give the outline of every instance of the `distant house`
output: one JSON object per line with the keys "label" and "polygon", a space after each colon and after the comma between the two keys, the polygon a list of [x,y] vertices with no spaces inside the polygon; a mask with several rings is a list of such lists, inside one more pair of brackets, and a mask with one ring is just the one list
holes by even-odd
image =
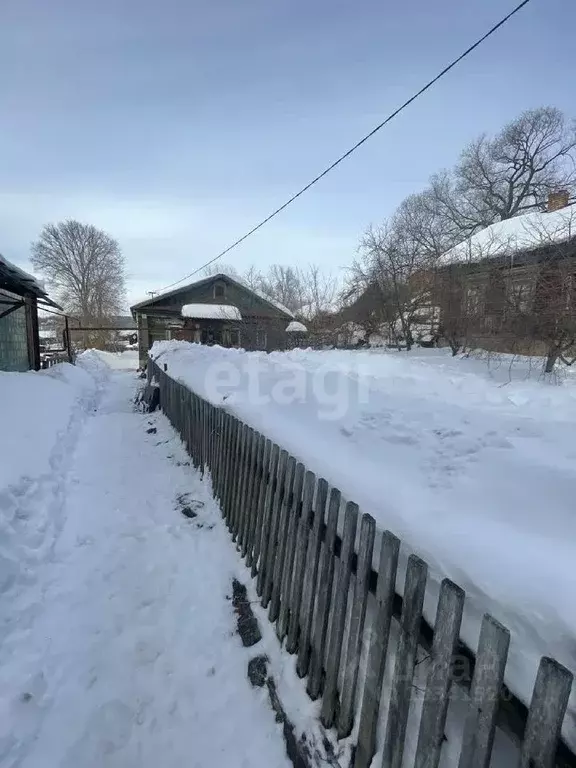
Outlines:
{"label": "distant house", "polygon": [[510,351],[523,351],[521,341],[541,343],[537,354],[548,354],[550,344],[569,342],[576,333],[576,205],[568,205],[568,193],[558,193],[550,196],[547,212],[537,211],[493,224],[454,247],[440,258],[434,287],[435,303],[440,307],[440,326],[444,336],[459,335],[473,339],[482,346]]}
{"label": "distant house", "polygon": [[38,305],[62,309],[50,299],[42,285],[33,277],[16,266],[0,255],[0,371],[22,371],[40,368],[40,346],[38,322]]}
{"label": "distant house", "polygon": [[285,307],[226,274],[220,273],[138,303],[131,307],[131,312],[137,323],[141,366],[145,364],[149,349],[156,340],[177,339],[200,343],[267,351],[286,348],[289,344],[288,326],[294,319],[293,314]]}

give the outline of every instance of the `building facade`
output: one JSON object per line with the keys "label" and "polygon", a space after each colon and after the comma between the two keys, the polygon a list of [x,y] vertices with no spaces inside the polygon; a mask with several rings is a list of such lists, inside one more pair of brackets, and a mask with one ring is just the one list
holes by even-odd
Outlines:
{"label": "building facade", "polygon": [[268,351],[285,349],[289,344],[288,325],[294,318],[292,313],[284,307],[226,274],[220,273],[152,298],[134,305],[131,310],[138,327],[140,365],[145,366],[149,349],[155,341],[175,339],[206,344],[218,344],[222,346]]}

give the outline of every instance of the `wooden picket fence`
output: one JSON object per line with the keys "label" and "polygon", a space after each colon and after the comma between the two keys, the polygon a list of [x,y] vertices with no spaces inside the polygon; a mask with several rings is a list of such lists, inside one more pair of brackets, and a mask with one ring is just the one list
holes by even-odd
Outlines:
{"label": "wooden picket fence", "polygon": [[[384,768],[401,768],[419,646],[428,650],[430,661],[422,704],[414,767],[435,768],[439,765],[452,684],[466,688],[466,713],[458,768],[488,768],[497,726],[502,728],[519,743],[519,768],[549,768],[553,766],[576,766],[576,758],[560,737],[574,675],[553,659],[542,658],[528,709],[503,687],[510,632],[488,614],[484,618],[475,655],[459,640],[465,593],[449,579],[442,581],[434,627],[428,625],[422,615],[428,568],[423,560],[412,554],[407,561],[403,598],[395,592],[400,540],[387,530],[377,537],[375,521],[350,500],[342,506],[341,492],[310,472],[296,458],[224,409],[205,401],[150,360],[147,375],[159,384],[161,407],[181,437],[194,463],[202,472],[209,469],[214,490],[230,533],[256,582],[257,593],[287,652],[297,655],[297,669],[312,699],[321,698],[321,721],[326,728],[335,727],[339,739],[354,733],[353,768],[368,768],[378,748]],[[457,680],[453,661],[459,655],[469,663],[470,675]],[[385,665],[392,652],[394,664],[391,688],[383,691]],[[381,708],[387,716],[382,743],[376,743]],[[371,621],[366,621],[369,598]]]}

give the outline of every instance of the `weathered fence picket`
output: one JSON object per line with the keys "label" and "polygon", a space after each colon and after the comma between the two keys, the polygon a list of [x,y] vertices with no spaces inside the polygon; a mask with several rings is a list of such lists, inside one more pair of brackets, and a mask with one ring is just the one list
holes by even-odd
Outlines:
{"label": "weathered fence picket", "polygon": [[294,457],[288,456],[284,492],[282,499],[280,517],[277,537],[278,541],[273,575],[271,597],[269,607],[269,619],[272,623],[278,619],[280,608],[282,577],[284,569],[284,563],[286,552],[286,544],[288,536],[288,527],[291,496],[293,492],[293,488],[296,464]]}
{"label": "weathered fence picket", "polygon": [[358,515],[358,506],[353,502],[348,502],[346,506],[341,551],[337,571],[337,581],[336,588],[329,626],[329,640],[326,667],[326,677],[321,710],[321,720],[325,727],[330,728],[333,724],[337,705],[338,693],[337,688],[345,626],[346,612],[349,588],[351,577],[351,567],[356,534]]}
{"label": "weathered fence picket", "polygon": [[288,652],[293,653],[297,652],[300,629],[300,612],[304,582],[306,558],[310,533],[310,517],[316,477],[312,472],[306,472],[304,480],[300,517],[298,524],[290,598],[290,614],[286,644]]}
{"label": "weathered fence picket", "polygon": [[503,683],[510,638],[510,632],[490,616],[486,615],[483,620],[479,641],[475,667],[470,694],[469,710],[464,729],[463,742],[458,768],[489,768],[492,751],[500,693]]}
{"label": "weathered fence picket", "polygon": [[266,573],[269,560],[269,548],[271,545],[272,533],[271,533],[273,510],[272,505],[277,477],[278,468],[280,456],[280,450],[278,445],[274,444],[272,445],[270,462],[268,470],[268,477],[263,505],[262,524],[262,529],[260,539],[260,555],[256,582],[257,596],[262,597]]}
{"label": "weathered fence picket", "polygon": [[367,656],[364,688],[359,711],[359,728],[355,764],[355,768],[368,768],[376,751],[376,735],[380,704],[380,699],[388,650],[389,639],[393,613],[393,608],[400,543],[399,539],[386,530],[382,535],[376,592],[376,606],[367,641]]}
{"label": "weathered fence picket", "polygon": [[383,751],[382,768],[401,768],[402,763],[416,657],[427,575],[427,565],[418,557],[411,555],[408,561],[404,592],[404,602],[402,611],[394,672]]}
{"label": "weathered fence picket", "polygon": [[335,564],[335,557],[334,550],[337,533],[337,526],[341,500],[341,493],[335,488],[331,488],[325,537],[321,547],[320,560],[318,570],[317,597],[317,603],[312,634],[310,665],[307,690],[311,698],[315,699],[321,694],[323,668],[326,649],[326,643]]}
{"label": "weathered fence picket", "polygon": [[518,768],[552,768],[554,761],[562,724],[571,691],[573,676],[568,670],[553,659],[543,658],[540,663],[525,731],[524,741]]}
{"label": "weathered fence picket", "polygon": [[364,514],[361,520],[356,577],[351,614],[347,652],[345,660],[344,675],[342,687],[341,705],[338,720],[338,731],[339,739],[349,735],[352,730],[355,698],[360,658],[362,637],[369,591],[369,579],[371,571],[375,531],[375,521],[371,516]]}
{"label": "weathered fence picket", "polygon": [[249,568],[252,564],[252,555],[256,533],[259,490],[263,481],[265,448],[266,440],[264,436],[260,433],[255,433],[255,452],[254,473],[249,491],[248,505],[249,507],[249,522],[246,540],[242,548],[242,554],[246,559],[246,564]]}
{"label": "weathered fence picket", "polygon": [[[321,544],[321,535],[328,492],[328,483],[321,477],[316,483],[316,496],[314,502],[313,523],[307,551],[302,598],[300,610],[300,619],[301,631],[299,641],[297,668],[297,672],[300,677],[304,677],[308,671],[310,655],[310,640],[316,591],[316,582]],[[307,513],[304,507],[303,514]]]}
{"label": "weathered fence picket", "polygon": [[270,601],[272,591],[274,576],[274,565],[277,554],[278,542],[278,531],[280,522],[281,508],[281,503],[285,488],[288,455],[286,451],[281,451],[279,457],[277,469],[275,477],[275,485],[271,507],[268,527],[269,531],[268,548],[264,573],[264,578],[262,598],[262,606],[266,609]]}
{"label": "weathered fence picket", "polygon": [[[448,580],[442,582],[433,629],[422,617],[428,565],[413,554],[408,558],[402,598],[395,590],[401,541],[388,531],[382,532],[377,570],[371,570],[376,529],[372,516],[360,515],[356,504],[347,501],[341,537],[338,533],[341,493],[319,479],[292,456],[226,410],[203,399],[150,360],[147,380],[159,384],[161,407],[179,435],[197,471],[210,473],[212,488],[233,539],[256,580],[256,589],[281,642],[286,638],[286,650],[298,654],[296,667],[312,699],[322,696],[320,718],[326,729],[336,724],[338,739],[349,735],[356,720],[356,741],[353,757],[354,768],[369,768],[379,746],[384,768],[401,768],[414,690],[413,681],[419,645],[426,649],[428,670],[419,722],[410,724],[418,733],[413,768],[439,768],[452,686],[457,685],[459,706],[467,707],[458,768],[490,768],[496,726],[503,725],[519,742],[518,768],[576,768],[576,757],[560,738],[573,682],[572,673],[552,659],[542,658],[528,710],[509,693],[506,704],[500,707],[511,633],[487,614],[484,618],[475,656],[459,639],[465,596],[460,588]],[[387,710],[383,744],[377,745],[377,726],[381,709]],[[387,660],[393,664],[391,690],[382,691]],[[463,654],[465,674],[460,678],[454,661]]]}
{"label": "weathered fence picket", "polygon": [[442,582],[434,631],[434,638],[420,724],[420,728],[415,761],[415,768],[438,768],[449,701],[449,697],[452,680],[452,661],[459,635],[464,603],[464,593],[462,589],[447,579]]}
{"label": "weathered fence picket", "polygon": [[259,485],[256,503],[256,521],[254,543],[251,559],[251,574],[253,577],[257,574],[262,542],[263,519],[266,493],[270,470],[270,463],[272,452],[272,442],[265,438],[264,455],[262,469],[262,477]]}
{"label": "weathered fence picket", "polygon": [[278,638],[282,641],[287,633],[290,616],[290,597],[292,585],[292,575],[296,548],[300,503],[304,478],[304,466],[299,462],[296,466],[291,496],[289,500],[288,515],[289,519],[284,561],[280,584],[281,589],[280,610],[276,630]]}

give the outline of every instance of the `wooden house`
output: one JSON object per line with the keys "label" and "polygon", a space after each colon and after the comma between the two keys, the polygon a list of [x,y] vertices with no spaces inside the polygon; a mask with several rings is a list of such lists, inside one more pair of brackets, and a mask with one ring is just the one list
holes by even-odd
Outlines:
{"label": "wooden house", "polygon": [[440,326],[445,336],[455,335],[471,340],[483,347],[518,352],[533,350],[544,355],[558,337],[576,337],[576,205],[568,205],[568,194],[551,195],[547,212],[537,211],[493,224],[454,247],[440,259],[434,281],[434,296],[441,313]]}
{"label": "wooden house", "polygon": [[293,314],[285,307],[259,292],[252,289],[236,278],[221,273],[197,281],[138,303],[130,308],[137,323],[138,331],[140,364],[145,366],[149,349],[155,341],[174,339],[200,343],[267,351],[285,349],[289,344],[288,326],[294,318]]}

